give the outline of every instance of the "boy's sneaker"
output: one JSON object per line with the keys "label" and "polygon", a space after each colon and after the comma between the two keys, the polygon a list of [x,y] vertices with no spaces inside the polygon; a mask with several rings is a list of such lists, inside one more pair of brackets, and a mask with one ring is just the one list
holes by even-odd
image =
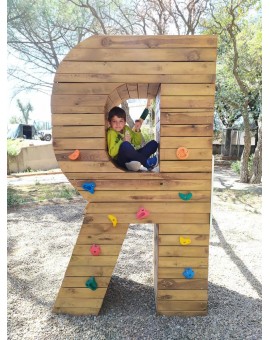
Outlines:
{"label": "boy's sneaker", "polygon": [[150,170],[154,169],[158,164],[158,160],[156,156],[154,156],[148,159],[147,160],[147,169]]}
{"label": "boy's sneaker", "polygon": [[133,161],[125,163],[126,168],[131,171],[139,171],[141,167],[141,163],[137,161]]}

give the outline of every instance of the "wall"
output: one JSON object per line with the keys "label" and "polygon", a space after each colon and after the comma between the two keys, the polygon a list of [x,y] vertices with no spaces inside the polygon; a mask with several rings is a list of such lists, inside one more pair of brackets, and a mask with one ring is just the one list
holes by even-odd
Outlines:
{"label": "wall", "polygon": [[25,147],[22,148],[18,156],[14,157],[8,157],[9,167],[9,172],[12,173],[22,172],[29,168],[33,170],[47,170],[54,169],[59,167],[55,157],[55,154],[52,147],[52,144],[48,144],[44,145],[41,145]]}

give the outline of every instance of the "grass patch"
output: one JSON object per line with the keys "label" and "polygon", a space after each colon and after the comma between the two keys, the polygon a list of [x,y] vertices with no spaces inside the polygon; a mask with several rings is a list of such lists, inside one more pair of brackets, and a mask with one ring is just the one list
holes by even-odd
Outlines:
{"label": "grass patch", "polygon": [[7,206],[10,207],[22,204],[31,203],[36,203],[58,198],[70,200],[79,195],[78,191],[70,185],[62,184],[41,184],[37,182],[35,185],[28,186],[24,186],[8,187],[7,192]]}

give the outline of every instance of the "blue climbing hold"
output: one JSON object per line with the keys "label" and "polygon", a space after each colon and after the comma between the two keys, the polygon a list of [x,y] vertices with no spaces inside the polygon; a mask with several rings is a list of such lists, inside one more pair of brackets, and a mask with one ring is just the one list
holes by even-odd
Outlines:
{"label": "blue climbing hold", "polygon": [[96,185],[95,182],[87,182],[83,184],[82,187],[83,189],[88,191],[92,194],[94,194],[95,189]]}
{"label": "blue climbing hold", "polygon": [[91,276],[93,277],[91,277],[86,281],[85,286],[90,289],[94,291],[98,288],[97,283],[95,279],[95,277]]}
{"label": "blue climbing hold", "polygon": [[182,274],[183,274],[183,275],[186,279],[190,279],[194,278],[195,273],[192,268],[185,268],[185,269]]}
{"label": "blue climbing hold", "polygon": [[179,193],[179,197],[183,200],[187,201],[191,199],[192,197],[192,193],[190,192],[186,194],[182,193]]}

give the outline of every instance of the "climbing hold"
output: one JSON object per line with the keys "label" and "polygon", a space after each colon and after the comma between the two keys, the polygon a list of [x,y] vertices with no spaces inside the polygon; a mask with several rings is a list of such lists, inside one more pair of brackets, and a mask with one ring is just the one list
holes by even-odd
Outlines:
{"label": "climbing hold", "polygon": [[136,218],[138,219],[142,219],[148,217],[150,213],[149,211],[143,208],[140,208],[138,212],[136,214]]}
{"label": "climbing hold", "polygon": [[91,277],[86,281],[85,286],[90,289],[94,291],[98,288],[97,281],[96,283],[95,277],[91,276],[93,277]]}
{"label": "climbing hold", "polygon": [[98,245],[94,244],[90,247],[90,251],[93,256],[97,256],[99,255],[101,251],[101,247]]}
{"label": "climbing hold", "polygon": [[182,274],[183,274],[183,275],[186,279],[190,279],[194,278],[195,273],[194,272],[192,268],[185,268],[185,269]]}
{"label": "climbing hold", "polygon": [[189,152],[187,148],[183,147],[179,147],[176,152],[176,155],[178,159],[183,160],[188,158],[189,154]]}
{"label": "climbing hold", "polygon": [[118,223],[117,218],[113,215],[108,215],[109,220],[112,222],[113,227],[116,227],[117,223]]}
{"label": "climbing hold", "polygon": [[96,186],[95,182],[87,182],[83,184],[82,187],[84,190],[88,191],[92,194],[94,194],[94,191]]}
{"label": "climbing hold", "polygon": [[190,192],[186,194],[182,193],[179,193],[179,197],[183,200],[187,201],[191,199],[192,197],[192,193]]}
{"label": "climbing hold", "polygon": [[180,244],[183,245],[187,245],[191,243],[191,239],[189,238],[180,237],[179,241],[180,239]]}
{"label": "climbing hold", "polygon": [[78,159],[80,155],[80,151],[76,149],[73,153],[68,156],[68,157],[70,160],[74,160]]}

